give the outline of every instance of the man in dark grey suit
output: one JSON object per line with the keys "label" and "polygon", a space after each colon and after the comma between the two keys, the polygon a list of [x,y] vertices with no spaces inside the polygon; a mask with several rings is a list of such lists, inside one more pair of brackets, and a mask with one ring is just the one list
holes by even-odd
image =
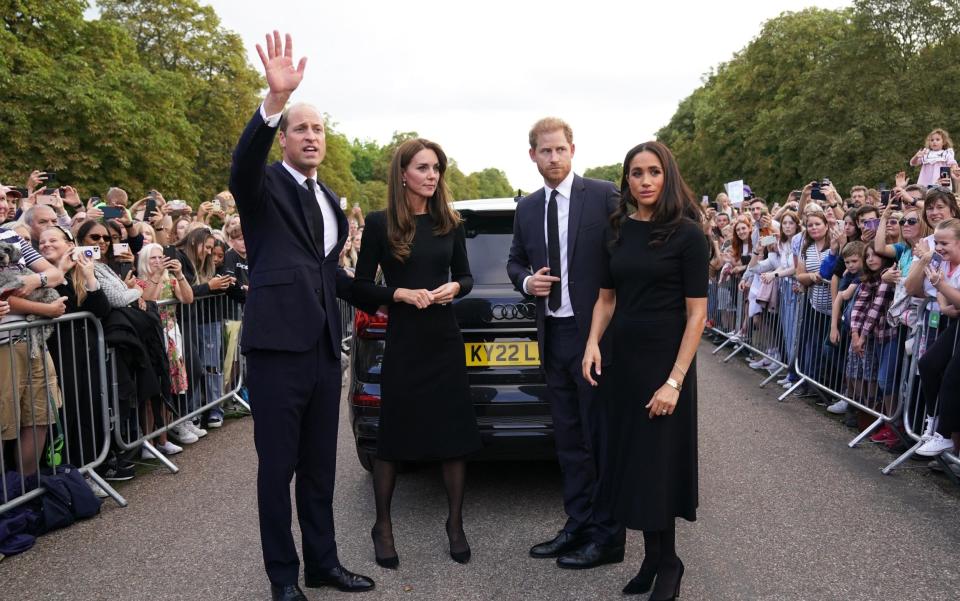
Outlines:
{"label": "man in dark grey suit", "polygon": [[[517,289],[536,297],[538,340],[552,414],[556,448],[563,476],[564,507],[569,519],[555,538],[530,548],[531,557],[557,557],[557,565],[566,568],[588,568],[623,560],[625,532],[596,501],[601,467],[599,460],[603,451],[605,424],[594,390],[581,375],[581,362],[600,285],[610,215],[615,208],[620,194],[612,183],[584,178],[573,174],[571,162],[575,151],[571,127],[558,118],[538,120],[529,133],[530,155],[544,179],[544,187],[520,200],[515,214],[514,235],[506,270]],[[605,364],[611,357],[608,340],[601,340]]]}

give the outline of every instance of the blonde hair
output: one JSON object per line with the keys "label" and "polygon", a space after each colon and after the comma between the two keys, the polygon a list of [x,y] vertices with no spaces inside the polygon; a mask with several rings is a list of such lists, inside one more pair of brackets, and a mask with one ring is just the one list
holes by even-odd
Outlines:
{"label": "blonde hair", "polygon": [[[142,279],[152,279],[153,274],[151,269],[149,260],[152,250],[156,249],[160,249],[162,257],[163,248],[160,244],[154,243],[149,243],[144,245],[139,252],[137,258],[137,272]],[[168,278],[168,274],[166,269],[161,269],[161,282]]]}
{"label": "blonde hair", "polygon": [[942,148],[947,149],[952,147],[952,141],[947,131],[941,128],[936,128],[930,132],[927,136],[925,140],[925,144],[929,147],[929,142],[932,136],[939,134],[943,140],[943,144]]}
{"label": "blonde hair", "polygon": [[550,133],[558,130],[562,130],[566,139],[569,144],[573,145],[573,134],[571,126],[562,119],[555,117],[547,117],[539,120],[532,126],[529,132],[529,142],[531,149],[536,150],[537,146],[537,139],[540,134]]}
{"label": "blonde hair", "polygon": [[939,223],[936,228],[936,231],[950,231],[954,234],[954,239],[960,241],[960,219],[954,218],[947,219]]}

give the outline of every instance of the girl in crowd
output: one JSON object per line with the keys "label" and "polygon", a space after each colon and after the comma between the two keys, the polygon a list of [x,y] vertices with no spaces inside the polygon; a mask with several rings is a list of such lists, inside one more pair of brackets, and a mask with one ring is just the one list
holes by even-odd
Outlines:
{"label": "girl in crowd", "polygon": [[796,264],[802,238],[800,219],[796,212],[786,211],[780,215],[780,230],[776,250],[767,260],[769,269],[764,269],[761,277],[765,283],[770,283],[778,286],[778,311],[783,338],[781,351],[789,367],[789,372],[779,383],[785,386],[791,386],[796,380],[794,361],[796,336],[796,293],[793,288],[793,277],[796,272]]}
{"label": "girl in crowd", "polygon": [[917,454],[924,456],[935,456],[945,451],[954,451],[960,443],[960,397],[957,393],[960,388],[960,349],[958,345],[958,322],[960,302],[960,219],[949,219],[941,222],[937,227],[934,235],[936,252],[944,259],[939,269],[931,267],[932,252],[927,252],[917,260],[925,275],[925,293],[931,297],[936,297],[940,310],[950,323],[941,323],[945,328],[919,360],[919,372],[928,414],[935,416],[929,439],[917,450]]}
{"label": "girl in crowd", "polygon": [[[378,565],[395,569],[399,562],[394,542],[390,509],[396,478],[396,461],[440,460],[448,501],[448,517],[446,525],[450,556],[459,563],[466,563],[472,556],[463,527],[462,510],[465,482],[465,457],[481,448],[463,357],[463,340],[450,302],[469,293],[473,284],[460,217],[449,204],[449,194],[444,177],[448,159],[439,145],[419,138],[402,143],[395,152],[390,168],[386,211],[370,213],[366,220],[363,245],[356,269],[355,298],[364,302],[390,306],[382,371],[382,405],[373,475],[377,520],[371,532]],[[375,284],[376,266],[381,266],[386,285]],[[421,428],[422,423],[432,423],[431,428]]]}
{"label": "girl in crowd", "polygon": [[921,166],[920,173],[916,183],[921,186],[927,186],[936,185],[940,178],[940,168],[953,166],[957,165],[949,134],[945,130],[937,128],[929,133],[925,142],[925,147],[918,150],[909,162],[911,166]]}
{"label": "girl in crowd", "polygon": [[[188,371],[198,384],[190,387],[194,397],[188,400],[190,412],[200,408],[200,399],[219,399],[223,392],[222,359],[221,353],[223,308],[216,298],[206,298],[223,294],[235,281],[235,277],[216,274],[213,252],[216,240],[208,227],[200,225],[190,231],[176,244],[177,258],[181,265],[183,276],[192,288],[193,296],[198,302],[190,306],[185,317],[188,331],[196,332],[196,338],[188,336],[186,342],[188,361]],[[215,428],[222,426],[223,412],[218,405],[205,414],[207,426]]]}
{"label": "girl in crowd", "polygon": [[[733,225],[734,234],[732,239],[731,254],[735,262],[729,272],[731,278],[738,282],[738,288],[745,293],[749,289],[753,276],[745,273],[753,257],[753,250],[754,246],[752,238],[753,222],[749,214],[744,214],[737,217]],[[738,337],[746,338],[749,321],[743,320],[740,329],[737,333]],[[747,301],[745,298],[737,309],[745,312],[747,307]]]}
{"label": "girl in crowd", "polygon": [[[851,340],[849,347],[846,370],[848,396],[869,406],[873,405],[877,398],[879,371],[881,366],[879,349],[884,342],[890,339],[895,331],[886,321],[886,312],[893,298],[894,287],[881,281],[881,273],[892,265],[892,260],[877,254],[872,246],[865,246],[862,256],[862,271],[861,282],[853,300],[849,323]],[[885,412],[893,408],[873,407]]]}
{"label": "girl in crowd", "polygon": [[[700,224],[702,210],[681,176],[672,153],[659,142],[647,142],[630,149],[624,161],[619,205],[611,218],[612,238],[609,265],[593,312],[591,328],[583,359],[583,377],[594,386],[601,379],[601,397],[609,413],[609,437],[606,451],[608,468],[599,498],[613,504],[613,518],[628,528],[642,530],[645,550],[639,573],[624,587],[624,594],[644,594],[653,586],[652,600],[677,599],[685,567],[675,549],[675,521],[678,516],[695,522],[698,495],[697,452],[697,386],[695,356],[704,325],[707,305],[708,245]],[[613,362],[601,375],[600,339],[608,327],[613,337]]]}
{"label": "girl in crowd", "polygon": [[[184,304],[193,303],[193,292],[182,272],[182,266],[178,260],[165,257],[163,253],[163,247],[154,243],[147,243],[138,255],[137,269],[138,277],[137,284],[144,292],[144,300],[156,302],[175,299]],[[171,395],[175,397],[186,394],[188,387],[188,381],[184,359],[182,334],[177,319],[176,304],[163,304],[158,307],[165,337],[171,387]],[[159,417],[167,424],[170,420],[169,410],[156,403],[151,409],[145,412],[145,428],[147,432],[153,432],[155,420]],[[181,452],[182,448],[168,441],[166,433],[159,435],[157,449],[164,454],[171,455]],[[195,441],[194,437],[187,436],[181,431],[181,436],[187,440]],[[144,458],[153,458],[149,453],[145,452]]]}
{"label": "girl in crowd", "polygon": [[[960,218],[960,209],[954,194],[945,190],[934,188],[928,191],[924,199],[923,214],[924,221],[931,231],[935,230],[939,223],[948,219]],[[917,270],[905,275],[904,286],[909,293],[916,297],[922,298],[926,296],[925,287],[925,275],[922,270]],[[915,250],[917,254],[926,254],[935,248],[935,237],[931,234],[921,240],[920,248]]]}
{"label": "girl in crowd", "polygon": [[803,374],[814,379],[819,378],[821,348],[829,330],[832,299],[830,293],[830,285],[820,274],[821,264],[830,252],[826,218],[822,211],[812,211],[807,214],[805,224],[806,228],[797,263],[797,281],[807,292],[808,305],[805,309],[800,347],[801,351],[800,364]]}
{"label": "girl in crowd", "polygon": [[[100,387],[99,377],[90,377],[95,371],[91,358],[98,355],[97,337],[88,335],[83,321],[71,321],[56,327],[48,342],[48,348],[59,349],[55,363],[58,378],[61,383],[66,419],[67,462],[73,465],[84,465],[98,456],[105,434],[99,403]],[[75,251],[74,237],[67,229],[56,226],[42,231],[39,241],[41,255],[50,263],[58,266],[64,274],[65,282],[57,287],[57,291],[65,300],[65,313],[88,312],[103,320],[111,311],[110,303],[100,286],[95,273],[95,260]]]}

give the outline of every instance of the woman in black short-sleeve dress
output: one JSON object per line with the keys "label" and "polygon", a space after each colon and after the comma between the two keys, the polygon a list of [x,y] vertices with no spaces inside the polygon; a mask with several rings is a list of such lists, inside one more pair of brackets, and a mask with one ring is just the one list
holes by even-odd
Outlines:
{"label": "woman in black short-sleeve dress", "polygon": [[[675,550],[675,517],[695,521],[698,502],[697,429],[695,355],[706,319],[709,248],[702,228],[701,211],[690,189],[684,184],[670,150],[658,142],[647,142],[632,149],[625,158],[619,210],[612,216],[613,239],[609,246],[608,272],[594,311],[591,331],[584,357],[584,377],[600,387],[600,394],[608,411],[609,437],[606,452],[606,469],[599,501],[610,504],[613,516],[628,528],[643,530],[646,554],[638,574],[624,589],[625,594],[641,594],[654,588],[651,599],[659,601],[677,597],[684,568]],[[612,364],[600,374],[601,357],[597,342],[609,326],[612,337]]]}
{"label": "woman in black short-sleeve dress", "polygon": [[[419,138],[402,143],[394,154],[389,177],[387,210],[367,216],[356,270],[354,294],[358,300],[387,306],[389,314],[381,376],[381,403],[376,456],[373,475],[377,517],[372,533],[377,564],[395,569],[399,562],[394,543],[390,508],[396,477],[396,461],[440,461],[449,504],[449,515],[446,526],[452,559],[465,564],[471,556],[462,523],[462,507],[465,482],[465,456],[479,449],[481,445],[467,379],[463,341],[450,301],[469,292],[473,283],[466,251],[464,232],[458,213],[450,206],[443,176],[448,162],[439,145]],[[382,269],[386,285],[375,284],[377,267]]]}

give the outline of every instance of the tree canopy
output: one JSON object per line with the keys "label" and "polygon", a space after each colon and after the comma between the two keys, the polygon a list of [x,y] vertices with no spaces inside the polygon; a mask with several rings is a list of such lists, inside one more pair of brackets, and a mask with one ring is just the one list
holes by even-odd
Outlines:
{"label": "tree canopy", "polygon": [[842,192],[855,185],[893,184],[893,174],[904,169],[915,178],[907,160],[922,146],[928,132],[937,127],[955,131],[960,124],[960,108],[953,101],[960,88],[960,2],[954,0],[857,0],[851,8],[836,10],[811,9],[785,13],[767,22],[758,36],[731,59],[706,76],[703,85],[681,102],[671,120],[656,136],[674,151],[687,182],[702,193],[716,194],[728,180],[744,179],[757,195],[778,200],[807,181],[829,177]]}
{"label": "tree canopy", "polygon": [[[84,195],[102,195],[110,185],[126,188],[134,199],[155,187],[168,198],[182,198],[196,205],[227,186],[232,151],[244,126],[261,100],[265,80],[248,62],[240,36],[224,28],[214,10],[194,0],[96,0],[99,18],[85,20],[86,0],[5,0],[0,15],[0,84],[5,93],[0,97],[0,140],[0,182],[19,185],[33,169],[56,171],[59,185],[74,185]],[[386,176],[392,149],[415,132],[398,133],[387,145],[349,140],[328,115],[327,154],[318,174],[336,191],[369,210],[383,206],[386,196]],[[456,198],[510,195],[510,185],[501,171],[489,168],[465,176],[452,160],[448,175]]]}

